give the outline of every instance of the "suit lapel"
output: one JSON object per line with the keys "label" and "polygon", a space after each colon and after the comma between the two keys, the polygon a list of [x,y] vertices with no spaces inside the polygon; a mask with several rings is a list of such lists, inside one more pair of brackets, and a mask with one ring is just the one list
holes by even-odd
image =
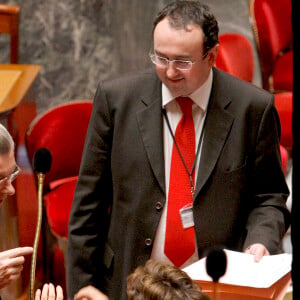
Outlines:
{"label": "suit lapel", "polygon": [[137,121],[141,134],[145,148],[148,158],[150,164],[154,174],[160,186],[165,194],[165,176],[164,165],[163,138],[163,127],[162,110],[161,89],[159,89],[159,93],[152,95],[151,99],[144,99],[141,101],[145,104],[145,108],[137,113]]}
{"label": "suit lapel", "polygon": [[198,172],[195,195],[195,199],[209,177],[213,170],[224,145],[232,125],[233,121],[233,117],[230,113],[226,111],[226,106],[230,105],[230,100],[226,99],[224,95],[214,92],[220,90],[220,86],[216,88],[217,83],[214,82],[208,108],[207,117],[205,128],[203,141],[202,150]]}
{"label": "suit lapel", "polygon": [[[202,150],[196,185],[195,198],[198,195],[214,168],[230,131],[234,118],[225,108],[230,105],[230,99],[227,99],[222,92],[222,83],[218,82],[218,76],[214,73],[214,80],[208,108],[207,117],[203,141]],[[137,122],[151,167],[161,189],[165,194],[165,176],[164,163],[163,140],[163,127],[161,91],[161,82],[157,79],[151,90],[155,92],[150,96],[141,100],[146,107],[137,113]]]}

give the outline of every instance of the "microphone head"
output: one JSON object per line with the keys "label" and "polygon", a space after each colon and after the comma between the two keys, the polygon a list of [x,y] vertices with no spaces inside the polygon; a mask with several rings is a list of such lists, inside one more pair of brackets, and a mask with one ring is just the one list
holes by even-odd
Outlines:
{"label": "microphone head", "polygon": [[44,174],[50,171],[52,160],[52,156],[50,152],[47,148],[40,148],[34,153],[33,160],[33,170],[38,173],[42,173]]}
{"label": "microphone head", "polygon": [[225,274],[227,265],[227,258],[224,250],[220,248],[212,248],[208,253],[206,260],[206,270],[208,275],[212,278],[214,282],[216,282]]}

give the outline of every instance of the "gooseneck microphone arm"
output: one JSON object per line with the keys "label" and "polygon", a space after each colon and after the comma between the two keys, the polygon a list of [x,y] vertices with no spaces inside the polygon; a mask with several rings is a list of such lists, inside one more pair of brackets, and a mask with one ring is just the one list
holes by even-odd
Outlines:
{"label": "gooseneck microphone arm", "polygon": [[37,177],[38,183],[37,181],[38,191],[38,212],[36,229],[33,247],[33,251],[31,263],[30,281],[29,300],[33,300],[34,298],[35,273],[36,267],[36,262],[38,245],[41,227],[42,221],[43,199],[43,189],[45,174],[49,172],[50,168],[51,168],[52,158],[50,151],[46,148],[40,148],[34,153],[33,162],[33,169],[36,174],[37,172]]}

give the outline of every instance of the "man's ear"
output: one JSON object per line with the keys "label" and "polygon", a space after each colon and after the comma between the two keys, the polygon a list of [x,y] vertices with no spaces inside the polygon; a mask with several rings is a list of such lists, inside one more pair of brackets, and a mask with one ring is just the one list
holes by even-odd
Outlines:
{"label": "man's ear", "polygon": [[214,66],[215,64],[216,59],[218,51],[219,44],[216,44],[214,47],[209,50],[208,57],[208,61],[210,66]]}

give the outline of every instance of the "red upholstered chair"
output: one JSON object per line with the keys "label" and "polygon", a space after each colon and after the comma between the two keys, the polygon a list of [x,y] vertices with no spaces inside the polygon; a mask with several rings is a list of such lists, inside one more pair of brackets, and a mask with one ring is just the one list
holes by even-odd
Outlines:
{"label": "red upholstered chair", "polygon": [[[37,116],[31,123],[27,131],[25,140],[28,158],[32,162],[35,151],[40,148],[48,148],[52,155],[52,163],[50,171],[46,174],[44,182],[44,205],[45,209],[46,223],[50,230],[51,236],[61,249],[65,252],[69,214],[73,199],[74,191],[76,185],[86,133],[92,109],[92,101],[71,101],[54,107]],[[51,276],[51,262],[44,263],[44,267],[50,267],[50,271],[46,270],[47,276]],[[49,238],[45,244],[49,247]],[[41,233],[46,236],[45,232]]]}
{"label": "red upholstered chair", "polygon": [[280,120],[281,127],[280,148],[282,163],[282,167],[285,175],[287,175],[288,169],[289,171],[289,166],[288,162],[292,157],[293,137],[292,132],[292,118],[293,102],[292,104],[293,98],[293,92],[283,92],[274,94],[275,100],[275,106],[278,112]]}
{"label": "red upholstered chair", "polygon": [[293,101],[293,93],[291,92],[285,92],[283,93],[278,93],[274,95],[275,97],[275,106],[277,109],[279,115],[281,126],[281,136],[280,143],[286,148],[291,151],[291,150],[293,146],[292,125],[292,121]]}
{"label": "red upholstered chair", "polygon": [[287,149],[281,145],[280,144],[280,149],[282,165],[282,169],[284,174],[287,175],[288,165],[289,155]]}
{"label": "red upholstered chair", "polygon": [[293,66],[292,34],[291,11],[291,0],[250,0],[249,5],[249,14],[260,60],[262,76],[263,87],[273,92],[280,91],[292,91],[293,81],[293,74],[292,70]]}
{"label": "red upholstered chair", "polygon": [[252,82],[254,73],[254,58],[252,46],[250,42],[246,37],[241,34],[235,33],[224,33],[219,35],[219,45],[218,54],[216,60],[215,66],[227,72],[248,82]]}

